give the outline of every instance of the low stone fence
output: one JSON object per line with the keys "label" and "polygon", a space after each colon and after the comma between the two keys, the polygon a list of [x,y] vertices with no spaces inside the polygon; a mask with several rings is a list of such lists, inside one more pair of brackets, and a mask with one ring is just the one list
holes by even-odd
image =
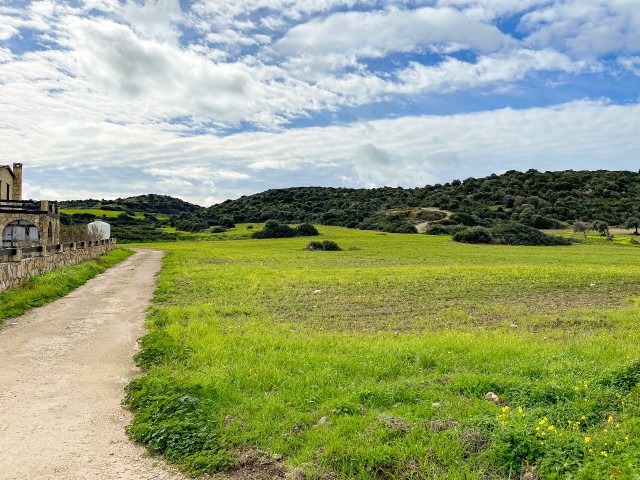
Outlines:
{"label": "low stone fence", "polygon": [[0,292],[16,285],[21,284],[33,277],[57,268],[75,265],[95,258],[108,252],[117,246],[114,238],[106,240],[20,248],[0,248],[0,287]]}

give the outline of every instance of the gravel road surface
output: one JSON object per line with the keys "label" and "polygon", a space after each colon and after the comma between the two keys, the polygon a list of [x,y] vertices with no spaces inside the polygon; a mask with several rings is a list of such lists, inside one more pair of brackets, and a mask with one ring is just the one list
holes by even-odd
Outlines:
{"label": "gravel road surface", "polygon": [[137,372],[132,359],[137,347],[137,340],[143,333],[144,314],[155,287],[155,277],[161,266],[162,251],[139,250],[133,256],[72,292],[66,297],[15,319],[8,320],[0,331],[0,480],[17,479],[24,480],[47,479],[101,480],[176,479],[182,478],[157,461],[144,455],[144,450],[128,441],[124,429],[130,421],[130,413],[121,407],[125,386]]}

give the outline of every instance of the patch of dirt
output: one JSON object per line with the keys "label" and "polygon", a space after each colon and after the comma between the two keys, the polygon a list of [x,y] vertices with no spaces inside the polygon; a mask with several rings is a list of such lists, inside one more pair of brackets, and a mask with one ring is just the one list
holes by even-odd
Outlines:
{"label": "patch of dirt", "polygon": [[475,430],[468,430],[463,433],[461,441],[463,450],[463,455],[467,458],[473,454],[478,453],[484,450],[489,447],[490,443],[490,439],[485,436],[482,432]]}
{"label": "patch of dirt", "polygon": [[408,432],[411,428],[411,424],[408,423],[399,418],[388,415],[378,415],[378,420],[382,423],[388,428],[392,430],[397,431]]}
{"label": "patch of dirt", "polygon": [[145,312],[155,288],[155,277],[161,266],[162,251],[140,250],[136,254],[88,282],[66,297],[11,320],[0,332],[0,477],[4,480],[44,479],[101,480],[179,479],[183,477],[145,454],[144,449],[131,443],[124,432],[130,421],[130,413],[121,406],[124,388],[137,373],[132,357],[136,351],[138,338],[142,335]]}
{"label": "patch of dirt", "polygon": [[238,451],[238,463],[233,469],[213,476],[212,478],[222,480],[270,480],[280,478],[285,478],[287,471],[281,462],[282,458],[276,460],[266,453],[255,449],[243,449]]}
{"label": "patch of dirt", "polygon": [[431,421],[426,424],[426,428],[430,430],[435,433],[437,433],[451,429],[457,427],[459,424],[459,422],[453,419],[447,419],[445,420],[435,420]]}

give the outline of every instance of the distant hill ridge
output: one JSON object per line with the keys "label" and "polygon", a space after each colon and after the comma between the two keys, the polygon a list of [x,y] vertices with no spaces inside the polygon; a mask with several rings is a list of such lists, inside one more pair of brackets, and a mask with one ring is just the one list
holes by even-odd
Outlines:
{"label": "distant hill ridge", "polygon": [[528,170],[527,172],[509,171],[501,175],[494,174],[483,178],[471,178],[416,188],[387,187],[371,189],[361,189],[326,187],[300,187],[268,190],[264,192],[231,200],[206,208],[170,196],[153,194],[106,200],[81,200],[61,202],[61,208],[116,210],[170,215],[170,224],[189,231],[197,231],[222,223],[256,223],[272,219],[290,223],[310,223],[395,232],[416,232],[415,225],[436,222],[444,225],[491,226],[506,222],[515,221],[543,229],[561,227],[576,220],[587,222],[602,220],[612,226],[623,225],[630,216],[640,216],[640,173],[628,171],[567,171],[543,172]]}
{"label": "distant hill ridge", "polygon": [[418,221],[419,208],[433,207],[455,213],[454,218],[444,221],[470,225],[490,225],[507,221],[517,221],[541,228],[555,228],[562,222],[603,220],[610,225],[623,225],[629,216],[638,215],[640,206],[640,173],[628,171],[572,171],[542,172],[530,170],[526,172],[509,171],[501,175],[494,174],[483,178],[471,178],[411,189],[386,187],[373,189],[359,189],[320,187],[302,187],[271,190],[218,204],[201,211],[198,216],[209,224],[215,224],[225,217],[230,217],[236,222],[260,222],[270,219],[293,223],[304,222],[389,231],[410,231]]}
{"label": "distant hill ridge", "polygon": [[148,194],[144,195],[123,198],[118,198],[114,200],[98,200],[94,199],[82,200],[72,200],[60,202],[60,209],[95,209],[119,211],[127,212],[127,210],[145,213],[155,213],[169,215],[183,213],[190,213],[201,209],[202,207],[171,196],[154,194]]}

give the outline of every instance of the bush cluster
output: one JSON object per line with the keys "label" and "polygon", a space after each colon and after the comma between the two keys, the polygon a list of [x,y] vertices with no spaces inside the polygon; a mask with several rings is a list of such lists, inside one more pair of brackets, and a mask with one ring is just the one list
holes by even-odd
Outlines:
{"label": "bush cluster", "polygon": [[271,238],[288,238],[300,236],[315,236],[319,234],[318,230],[312,225],[305,222],[297,227],[293,228],[287,225],[274,220],[270,220],[265,223],[263,230],[257,231],[252,234],[252,238],[262,239]]}
{"label": "bush cluster", "polygon": [[316,241],[310,242],[308,246],[307,245],[307,250],[338,251],[342,250],[336,242],[328,240],[324,241]]}
{"label": "bush cluster", "polygon": [[464,229],[458,232],[453,236],[453,240],[458,242],[476,244],[485,244],[494,243],[508,245],[533,246],[545,246],[570,245],[571,241],[567,239],[551,235],[546,234],[530,226],[518,223],[507,223],[495,227],[491,229],[477,226]]}
{"label": "bush cluster", "polygon": [[458,242],[474,244],[486,244],[493,243],[494,238],[490,230],[484,227],[476,226],[467,228],[458,232],[453,236],[453,240]]}

